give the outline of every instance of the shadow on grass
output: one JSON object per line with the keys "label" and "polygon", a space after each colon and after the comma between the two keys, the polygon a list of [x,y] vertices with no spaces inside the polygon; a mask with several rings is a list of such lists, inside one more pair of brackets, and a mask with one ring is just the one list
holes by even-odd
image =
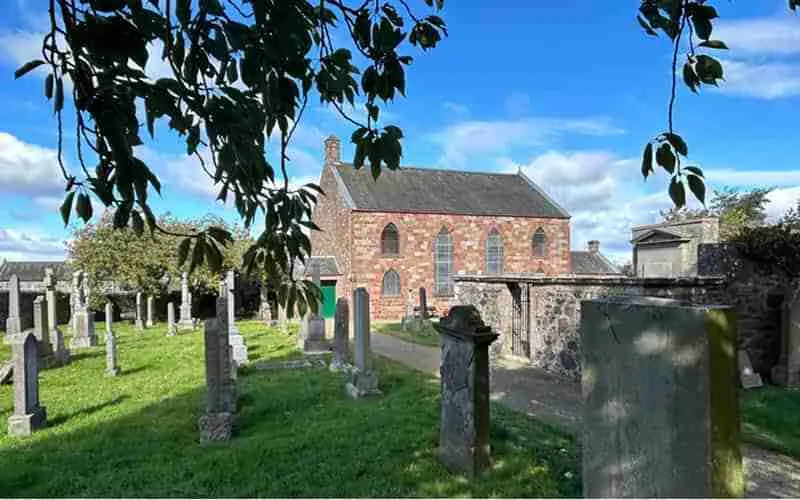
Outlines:
{"label": "shadow on grass", "polygon": [[83,350],[76,352],[73,350],[70,355],[71,361],[79,361],[85,359],[90,359],[103,356],[105,355],[104,351],[95,349],[90,351],[86,350]]}
{"label": "shadow on grass", "polygon": [[130,397],[126,395],[122,395],[110,400],[99,404],[84,408],[76,412],[66,415],[62,415],[48,421],[48,426],[54,427],[62,424],[73,418],[90,415],[109,407],[118,405]]}
{"label": "shadow on grass", "polygon": [[579,461],[573,438],[506,409],[493,408],[492,437],[494,468],[473,482],[444,470],[435,458],[439,420],[438,381],[382,361],[378,363],[384,397],[354,401],[343,395],[343,376],[323,370],[290,370],[251,373],[238,379],[239,411],[237,434],[231,442],[200,445],[196,425],[205,393],[203,386],[98,423],[93,421],[70,433],[59,434],[50,428],[27,440],[0,449],[0,496],[35,497],[157,497],[302,496],[306,497],[507,496],[580,496]]}
{"label": "shadow on grass", "polygon": [[135,374],[141,372],[145,371],[153,365],[147,364],[143,365],[141,365],[134,368],[128,369],[121,367],[121,375],[123,376],[127,376]]}

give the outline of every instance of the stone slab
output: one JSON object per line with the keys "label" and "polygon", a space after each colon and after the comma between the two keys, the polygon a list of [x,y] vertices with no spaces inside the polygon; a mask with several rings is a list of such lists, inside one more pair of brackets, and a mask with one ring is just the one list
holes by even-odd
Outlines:
{"label": "stone slab", "polygon": [[750,359],[746,351],[740,349],[738,352],[738,363],[739,377],[742,388],[747,389],[762,387],[763,385],[762,379],[758,373],[754,372]]}
{"label": "stone slab", "polygon": [[372,371],[361,371],[356,368],[351,373],[350,379],[345,386],[345,390],[348,396],[355,399],[371,396],[377,396],[382,394],[378,387],[378,378],[376,373]]}
{"label": "stone slab", "polygon": [[44,428],[47,422],[46,408],[40,405],[33,413],[24,415],[11,415],[8,419],[8,434],[11,436],[20,437],[29,436],[35,431]]}

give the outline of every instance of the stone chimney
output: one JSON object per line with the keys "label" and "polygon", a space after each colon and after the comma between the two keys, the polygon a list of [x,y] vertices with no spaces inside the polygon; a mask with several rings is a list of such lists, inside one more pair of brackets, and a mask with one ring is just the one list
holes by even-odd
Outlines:
{"label": "stone chimney", "polygon": [[337,163],[341,161],[340,148],[341,143],[339,138],[331,134],[324,142],[324,154],[325,164]]}
{"label": "stone chimney", "polygon": [[597,240],[592,240],[588,241],[588,251],[592,253],[598,253],[600,248],[600,242]]}

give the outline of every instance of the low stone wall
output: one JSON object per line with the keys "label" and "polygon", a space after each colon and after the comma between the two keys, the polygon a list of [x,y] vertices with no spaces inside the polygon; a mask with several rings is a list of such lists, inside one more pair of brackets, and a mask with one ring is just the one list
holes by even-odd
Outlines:
{"label": "low stone wall", "polygon": [[563,377],[574,379],[580,378],[580,306],[582,300],[608,296],[626,295],[663,297],[684,300],[697,304],[722,303],[724,280],[716,277],[705,278],[647,279],[620,277],[577,277],[573,276],[545,277],[501,276],[497,277],[460,275],[456,277],[456,296],[455,303],[476,305],[485,321],[501,335],[497,343],[504,354],[515,354],[512,347],[514,300],[512,290],[516,287],[526,287],[528,291],[528,321],[521,321],[521,325],[527,325],[527,331],[520,332],[529,347],[529,358],[532,365]]}

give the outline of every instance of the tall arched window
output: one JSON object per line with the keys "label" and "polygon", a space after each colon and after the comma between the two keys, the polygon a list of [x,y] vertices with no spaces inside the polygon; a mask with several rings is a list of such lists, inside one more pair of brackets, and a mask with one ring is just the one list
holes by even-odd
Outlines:
{"label": "tall arched window", "polygon": [[503,273],[504,249],[503,241],[497,229],[492,229],[489,234],[486,241],[485,255],[486,271],[487,274],[498,275]]}
{"label": "tall arched window", "polygon": [[452,280],[453,268],[453,253],[452,240],[450,234],[446,228],[442,228],[436,237],[435,242],[435,284],[434,289],[436,294],[441,295],[449,295],[453,293],[453,284]]}
{"label": "tall arched window", "polygon": [[399,255],[399,233],[396,226],[392,223],[389,223],[383,230],[381,236],[381,253],[384,255]]}
{"label": "tall arched window", "polygon": [[401,295],[401,291],[400,278],[398,273],[393,270],[389,270],[384,274],[382,284],[382,295],[386,297],[395,297]]}
{"label": "tall arched window", "polygon": [[532,244],[533,255],[536,257],[544,257],[547,252],[547,242],[545,233],[542,228],[538,228],[533,235]]}

